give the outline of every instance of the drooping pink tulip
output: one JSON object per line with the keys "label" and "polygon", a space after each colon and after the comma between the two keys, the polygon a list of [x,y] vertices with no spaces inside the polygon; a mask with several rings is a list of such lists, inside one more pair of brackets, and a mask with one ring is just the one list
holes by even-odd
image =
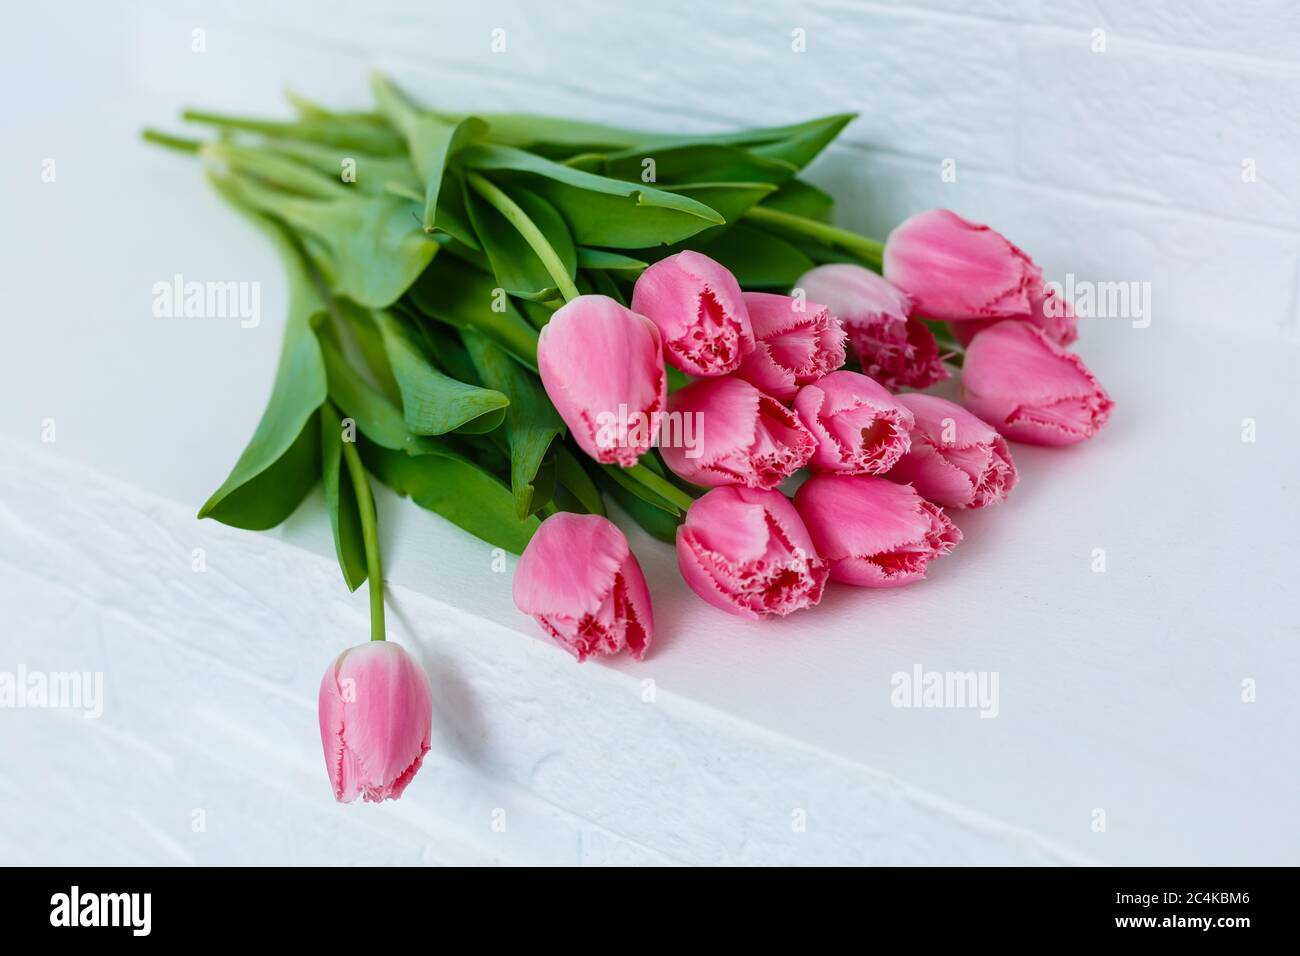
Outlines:
{"label": "drooping pink tulip", "polygon": [[803,289],[809,298],[824,303],[843,324],[864,373],[894,392],[903,387],[924,388],[949,377],[933,334],[925,323],[911,316],[912,306],[910,297],[878,274],[861,266],[845,263],[834,263],[817,267],[800,278],[795,287]]}
{"label": "drooping pink tulip", "polygon": [[[1030,294],[1030,313],[1022,319],[1037,327],[1058,345],[1069,346],[1078,339],[1077,318],[1070,303],[1051,286],[1044,284],[1037,284]],[[963,346],[967,346],[977,333],[1003,320],[999,319],[952,322],[950,327],[955,337]]]}
{"label": "drooping pink tulip", "polygon": [[626,648],[640,661],[652,642],[654,625],[649,592],[640,567],[622,531],[604,516],[559,512],[548,517],[537,530],[520,558],[513,584],[513,598],[519,610],[535,618],[550,637],[581,662],[593,654],[616,654]]}
{"label": "drooping pink tulip", "polygon": [[693,444],[661,442],[661,453],[668,467],[688,481],[708,487],[737,483],[754,488],[773,488],[806,464],[814,451],[815,439],[794,412],[740,377],[728,376],[699,380],[670,394],[668,404],[673,418],[691,426],[680,429],[683,436],[693,436]]}
{"label": "drooping pink tulip", "polygon": [[431,745],[432,695],[427,674],[401,646],[388,641],[371,641],[340,653],[324,674],[319,690],[318,714],[325,761],[336,799],[347,804],[362,796],[368,803],[399,798],[418,770]]}
{"label": "drooping pink tulip", "polygon": [[738,368],[744,356],[754,349],[754,340],[748,313],[737,280],[727,269],[709,257],[695,251],[683,251],[654,263],[644,270],[635,283],[631,308],[654,322],[662,336],[667,361],[680,370],[696,376],[715,376],[729,373]]}
{"label": "drooping pink tulip", "polygon": [[540,333],[537,350],[540,376],[549,397],[580,447],[599,462],[630,466],[653,445],[666,399],[666,376],[659,332],[652,321],[603,295],[582,295],[557,310]]}
{"label": "drooping pink tulip", "polygon": [[841,323],[826,306],[799,298],[760,292],[744,292],[744,297],[755,339],[755,349],[744,358],[736,374],[750,382],[766,393],[784,402],[791,401],[800,386],[811,383],[842,366],[846,358],[845,333]]}
{"label": "drooping pink tulip", "polygon": [[881,588],[903,585],[925,577],[929,562],[951,551],[963,536],[938,506],[922,498],[913,488],[878,477],[823,474],[810,477],[796,493],[795,504],[819,553],[829,563],[831,579],[853,585]]}
{"label": "drooping pink tulip", "polygon": [[947,508],[979,508],[1004,500],[1017,481],[1017,474],[1005,439],[993,428],[959,405],[936,396],[915,393],[897,395],[897,400],[914,414],[915,423],[911,431],[911,448],[886,476],[891,481],[911,484],[923,498]]}
{"label": "drooping pink tulip", "polygon": [[838,370],[799,390],[794,402],[794,408],[818,443],[808,467],[814,470],[858,474],[881,474],[889,470],[908,451],[913,420],[911,412],[883,387],[865,375]]}
{"label": "drooping pink tulip", "polygon": [[1092,437],[1107,422],[1114,402],[1079,357],[1055,344],[1039,328],[1022,321],[1003,321],[977,334],[967,350],[962,373],[962,404],[1009,439],[1040,445],[1067,445]]}
{"label": "drooping pink tulip", "polygon": [[677,553],[680,570],[688,585],[705,601],[725,611],[751,619],[785,615],[820,602],[827,576],[826,563],[819,557],[804,526],[793,506],[780,492],[745,488],[733,485],[712,489],[691,506],[677,534]]}
{"label": "drooping pink tulip", "polygon": [[911,297],[915,314],[926,318],[954,321],[1028,316],[1030,309],[1030,292],[1041,283],[1041,270],[1026,254],[989,226],[973,223],[946,209],[933,209],[914,215],[899,225],[888,235],[883,255],[883,276]]}

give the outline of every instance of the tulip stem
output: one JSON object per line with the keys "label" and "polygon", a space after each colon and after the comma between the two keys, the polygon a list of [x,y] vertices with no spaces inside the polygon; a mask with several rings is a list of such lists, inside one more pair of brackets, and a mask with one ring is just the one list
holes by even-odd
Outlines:
{"label": "tulip stem", "polygon": [[579,292],[567,269],[543,233],[521,207],[507,194],[489,180],[477,173],[468,172],[467,181],[471,188],[488,202],[510,222],[538,257],[566,300],[571,301],[579,296]]}
{"label": "tulip stem", "polygon": [[342,444],[342,454],[352,483],[358,506],[367,567],[371,625],[371,640],[385,640],[385,618],[382,570],[375,505],[366,473],[354,443],[345,438]]}
{"label": "tulip stem", "polygon": [[622,469],[624,473],[649,490],[654,492],[685,512],[694,504],[695,499],[675,485],[642,464],[638,463],[630,467]]}
{"label": "tulip stem", "polygon": [[743,214],[743,218],[759,223],[768,225],[779,231],[813,239],[828,245],[837,246],[878,267],[882,264],[884,244],[874,239],[803,216],[759,205],[751,207]]}

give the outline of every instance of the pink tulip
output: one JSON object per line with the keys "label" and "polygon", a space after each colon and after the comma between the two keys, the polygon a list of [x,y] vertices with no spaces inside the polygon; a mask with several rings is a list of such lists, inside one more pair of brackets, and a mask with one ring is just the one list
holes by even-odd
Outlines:
{"label": "pink tulip", "polygon": [[686,480],[708,487],[737,483],[753,488],[772,489],[808,462],[815,448],[815,440],[794,412],[741,378],[727,377],[699,380],[669,395],[669,412],[699,423],[682,434],[692,433],[697,437],[693,445],[664,443],[660,450],[668,467]]}
{"label": "pink tulip", "polygon": [[910,393],[897,396],[898,402],[914,414],[915,424],[911,432],[911,449],[886,476],[892,481],[911,484],[922,497],[946,508],[979,508],[1003,500],[1017,481],[1017,474],[1005,439],[993,428],[959,405],[936,396]]}
{"label": "pink tulip", "polygon": [[825,474],[812,476],[796,493],[795,504],[820,554],[830,565],[830,578],[851,585],[881,588],[903,585],[925,577],[929,561],[950,552],[963,537],[939,507],[923,499],[910,486],[875,477]]}
{"label": "pink tulip", "polygon": [[[1030,312],[1023,320],[1041,329],[1053,341],[1062,346],[1069,346],[1078,339],[1077,318],[1069,302],[1051,287],[1045,284],[1038,284],[1030,292]],[[952,322],[950,327],[955,337],[963,346],[967,346],[977,333],[1004,320],[1000,319]]]}
{"label": "pink tulip", "polygon": [[800,386],[813,382],[845,364],[845,333],[840,322],[825,306],[787,296],[758,292],[745,292],[743,296],[755,338],[755,349],[744,358],[737,374],[768,394],[784,402],[790,401]]}
{"label": "pink tulip", "polygon": [[538,368],[548,396],[581,448],[599,462],[630,466],[653,445],[666,397],[666,377],[658,329],[651,321],[603,295],[581,295],[556,311],[541,332],[538,343]]}
{"label": "pink tulip", "polygon": [[699,376],[726,375],[738,368],[744,356],[755,348],[750,319],[737,281],[727,269],[707,256],[693,251],[683,251],[651,265],[638,277],[633,291],[632,310],[652,320],[661,333],[668,362],[682,371]]}
{"label": "pink tulip", "polygon": [[963,404],[1009,439],[1040,445],[1065,445],[1088,439],[1107,422],[1114,402],[1076,354],[1067,351],[1050,340],[1041,330],[1026,322],[1003,321],[977,334],[966,353],[962,375]]}
{"label": "pink tulip", "polygon": [[837,263],[817,267],[800,278],[797,284],[810,298],[823,303],[841,320],[864,373],[894,392],[902,387],[923,388],[950,377],[939,355],[938,347],[928,325],[911,316],[911,298],[875,272],[853,264]]}
{"label": "pink tulip", "polygon": [[324,756],[336,799],[348,804],[360,796],[370,802],[399,798],[420,767],[430,747],[432,716],[432,694],[427,674],[401,646],[388,641],[372,641],[342,652],[325,672],[319,689],[318,712]]}
{"label": "pink tulip", "polygon": [[986,226],[971,222],[947,210],[933,209],[915,215],[900,224],[888,235],[883,256],[884,277],[911,296],[916,313],[926,318],[953,321],[1027,316],[1030,311],[1030,293],[1041,281],[1041,270],[1029,257],[999,233]]}
{"label": "pink tulip", "polygon": [[891,469],[910,447],[909,433],[913,423],[912,414],[885,389],[867,376],[848,371],[838,371],[802,388],[795,397],[794,408],[817,441],[817,447],[809,463],[810,469],[855,474],[881,474]]}
{"label": "pink tulip", "polygon": [[828,569],[814,549],[809,535],[793,506],[780,492],[732,486],[716,487],[693,504],[677,534],[677,551],[680,570],[688,585],[707,602],[727,612],[751,619],[785,615],[820,602]]}
{"label": "pink tulip", "polygon": [[651,644],[654,626],[650,598],[643,573],[622,532],[604,516],[559,512],[548,517],[537,530],[520,558],[513,584],[513,598],[519,610],[534,617],[550,637],[581,662],[593,654],[617,654],[626,647],[640,661]]}

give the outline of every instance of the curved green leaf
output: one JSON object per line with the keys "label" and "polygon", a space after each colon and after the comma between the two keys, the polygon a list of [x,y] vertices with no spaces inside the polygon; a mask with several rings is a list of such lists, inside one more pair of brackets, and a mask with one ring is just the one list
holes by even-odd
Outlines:
{"label": "curved green leaf", "polygon": [[502,391],[482,388],[456,380],[442,373],[429,361],[406,325],[391,312],[379,311],[374,317],[385,346],[387,356],[401,395],[405,423],[408,430],[417,435],[440,435],[460,428],[473,434],[490,431],[503,423],[510,400]]}
{"label": "curved green leaf", "polygon": [[495,278],[445,254],[436,258],[413,285],[408,300],[421,314],[458,328],[482,333],[532,368],[536,368],[538,331],[520,315],[514,303],[496,283]]}
{"label": "curved green leaf", "polygon": [[564,431],[564,424],[555,410],[539,380],[522,367],[503,350],[480,334],[462,331],[462,339],[483,381],[509,396],[510,405],[506,415],[506,435],[509,445],[511,464],[511,485],[518,517],[522,517],[537,510],[546,499],[540,496],[536,476],[553,439]]}
{"label": "curved green leaf", "polygon": [[[473,227],[479,238],[498,282],[510,295],[532,300],[554,299],[561,295],[555,280],[537,254],[517,229],[490,202],[466,188],[463,197]],[[571,279],[576,276],[577,256],[573,241],[565,221],[551,204],[532,191],[513,185],[505,191],[540,231],[555,252]]]}
{"label": "curved green leaf", "polygon": [[321,454],[323,487],[338,560],[348,589],[354,591],[365,581],[368,573],[367,569],[359,506],[350,475],[342,465],[342,443],[344,439],[338,413],[327,403],[320,417]]}
{"label": "curved green leaf", "polygon": [[408,497],[421,507],[436,513],[484,541],[520,554],[541,522],[531,514],[522,519],[517,516],[511,491],[505,484],[463,457],[448,455],[408,455],[386,449],[369,441],[358,443],[363,460],[372,474],[399,494]]}

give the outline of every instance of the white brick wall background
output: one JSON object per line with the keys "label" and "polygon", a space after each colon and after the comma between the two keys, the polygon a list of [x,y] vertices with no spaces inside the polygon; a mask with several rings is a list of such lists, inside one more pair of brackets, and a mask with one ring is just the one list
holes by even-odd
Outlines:
{"label": "white brick wall background", "polygon": [[[101,721],[53,711],[0,712],[0,863],[848,863],[1295,862],[1295,832],[1268,833],[1300,781],[1289,739],[1298,701],[1294,580],[1294,490],[1300,283],[1300,6],[1287,2],[958,2],[585,0],[141,2],[128,6],[86,2],[10,10],[0,40],[4,104],[0,181],[11,232],[0,245],[0,278],[9,297],[0,371],[0,667],[103,669],[113,706]],[[331,803],[315,738],[314,693],[326,660],[365,635],[365,598],[341,587],[320,514],[305,506],[284,532],[259,536],[193,520],[193,511],[244,439],[270,379],[278,317],[251,336],[185,328],[189,351],[133,311],[154,279],[177,271],[259,269],[268,317],[283,305],[276,262],[210,196],[183,160],[144,152],[133,139],[142,124],[171,128],[182,104],[253,113],[280,112],[286,86],[329,104],[364,105],[375,66],[445,109],[526,110],[680,131],[776,123],[850,109],[862,114],[809,174],[837,197],[839,222],[881,237],[905,215],[938,204],[993,224],[1035,256],[1052,279],[1150,281],[1154,326],[1085,322],[1082,350],[1122,403],[1108,438],[1073,458],[1017,449],[1024,479],[1019,513],[968,518],[966,590],[916,592],[870,608],[890,624],[883,661],[983,662],[961,638],[924,644],[898,621],[922,620],[929,595],[958,594],[962,608],[1005,586],[1019,603],[981,633],[1007,684],[1007,715],[995,722],[935,723],[854,751],[820,740],[797,704],[824,697],[860,721],[859,736],[897,726],[825,677],[841,663],[798,655],[750,663],[709,645],[683,676],[681,623],[696,612],[663,607],[665,643],[649,672],[681,685],[645,707],[636,668],[574,665],[517,621],[500,581],[493,606],[450,607],[448,594],[479,593],[468,539],[381,494],[381,521],[394,546],[391,632],[425,661],[439,688],[433,753],[405,799],[380,810]],[[1244,415],[1259,416],[1265,441],[1250,460],[1228,458],[1205,491],[1169,454],[1222,461]],[[1131,574],[1079,582],[1066,547],[1088,552],[1093,526]],[[854,613],[845,598],[825,609],[825,652],[844,650]],[[1267,675],[1273,686],[1258,710],[1243,713],[1233,696],[1241,674]],[[26,185],[42,156],[59,156],[61,185],[34,201]],[[1018,551],[1052,583],[1038,590],[1001,575]],[[1210,769],[1178,748],[1193,725],[1210,734]],[[670,554],[644,551],[652,587],[675,577]],[[1099,843],[1086,828],[1098,802],[1112,809],[1112,833]],[[58,447],[34,445],[44,415],[60,420]],[[951,779],[916,752],[931,733]],[[1133,643],[1133,671],[1114,676],[1116,648]],[[1193,387],[1192,414],[1158,397]],[[1074,640],[1096,607],[1099,643]],[[208,549],[207,575],[189,572],[191,548]],[[1016,690],[1014,667],[1022,661],[1040,684]],[[1045,594],[1076,589],[1066,618]],[[791,809],[804,807],[814,825],[792,833]],[[846,681],[876,672],[846,655]],[[794,711],[775,731],[754,715]],[[494,808],[508,811],[504,834],[488,827]],[[445,599],[402,582],[434,579]],[[206,53],[191,52],[192,30],[205,30]],[[490,52],[495,28],[506,30],[506,52]],[[944,160],[956,162],[957,182],[940,179]],[[207,830],[191,829],[193,809],[206,811]],[[1042,779],[1016,783],[1028,760]],[[1059,726],[1054,701],[1077,709]],[[1055,534],[1060,550],[1029,548]],[[1250,559],[1219,565],[1238,546]]]}

